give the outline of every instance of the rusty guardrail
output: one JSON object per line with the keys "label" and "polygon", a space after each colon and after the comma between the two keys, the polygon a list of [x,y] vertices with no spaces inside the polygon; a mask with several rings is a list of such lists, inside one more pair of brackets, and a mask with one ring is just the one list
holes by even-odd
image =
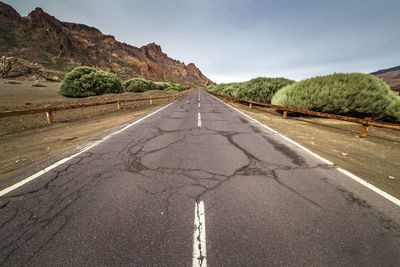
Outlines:
{"label": "rusty guardrail", "polygon": [[49,124],[53,123],[53,112],[58,111],[70,109],[82,108],[95,106],[102,105],[117,104],[117,109],[121,109],[121,103],[127,102],[148,101],[152,106],[153,100],[162,99],[167,99],[167,102],[169,102],[171,97],[173,101],[178,97],[185,95],[184,93],[178,93],[178,94],[166,96],[157,97],[153,97],[134,99],[120,99],[100,102],[84,103],[78,104],[74,104],[62,106],[54,106],[46,105],[41,108],[14,110],[0,111],[0,117],[16,116],[20,115],[40,113],[45,113],[47,121]]}
{"label": "rusty guardrail", "polygon": [[368,117],[363,119],[359,118],[350,117],[341,115],[332,114],[307,110],[292,108],[284,106],[280,106],[267,103],[243,99],[230,96],[222,95],[207,91],[207,93],[220,97],[224,97],[226,101],[228,99],[232,102],[242,102],[249,103],[249,108],[252,108],[253,103],[255,105],[273,108],[284,111],[283,114],[283,118],[287,119],[287,112],[290,112],[304,114],[326,118],[330,118],[362,124],[361,132],[360,133],[360,137],[366,137],[369,129],[371,125],[376,127],[393,129],[396,130],[400,130],[400,124],[387,123],[383,122],[373,121]]}

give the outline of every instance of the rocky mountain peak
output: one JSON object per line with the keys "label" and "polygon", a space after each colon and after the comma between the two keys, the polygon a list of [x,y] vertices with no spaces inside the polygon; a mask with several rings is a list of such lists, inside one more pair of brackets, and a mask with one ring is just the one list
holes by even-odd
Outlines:
{"label": "rocky mountain peak", "polygon": [[142,46],[142,48],[150,50],[156,51],[161,53],[162,51],[161,47],[155,43],[153,42],[154,43],[150,43],[144,46]]}
{"label": "rocky mountain peak", "polygon": [[197,69],[197,68],[194,63],[190,63],[186,66],[190,69]]}
{"label": "rocky mountain peak", "polygon": [[4,21],[5,22],[9,20],[15,21],[19,21],[21,18],[20,14],[12,7],[11,6],[0,1],[0,21]]}
{"label": "rocky mountain peak", "polygon": [[140,50],[145,56],[147,58],[151,60],[162,60],[167,58],[167,56],[166,54],[162,52],[162,50],[160,46],[153,42],[141,47]]}
{"label": "rocky mountain peak", "polygon": [[28,16],[32,16],[33,14],[33,16],[38,15],[44,15],[46,14],[47,16],[47,13],[44,12],[42,8],[38,7],[36,7],[35,10],[34,10],[31,12],[30,13]]}
{"label": "rocky mountain peak", "polygon": [[150,53],[155,55],[158,54],[160,55],[165,53],[162,52],[162,50],[160,46],[153,42],[141,47],[140,50],[144,51],[148,51]]}
{"label": "rocky mountain peak", "polygon": [[36,9],[29,13],[28,18],[31,19],[32,23],[37,26],[44,26],[44,24],[53,24],[60,23],[56,18],[48,14],[41,9],[42,8],[37,7]]}
{"label": "rocky mountain peak", "polygon": [[[10,6],[0,2],[0,22],[11,24],[7,27],[0,28],[0,56],[12,57],[25,60],[32,63],[37,63],[51,71],[56,72],[63,76],[68,71],[77,66],[89,66],[118,74],[121,78],[126,79],[134,77],[140,77],[157,81],[164,81],[177,82],[187,85],[206,85],[214,83],[203,75],[194,65],[186,65],[167,56],[158,44],[150,43],[140,48],[119,42],[111,35],[106,35],[96,28],[77,23],[63,22],[45,12],[40,8],[36,8],[26,17],[22,17]],[[18,67],[28,65],[9,59],[3,59],[5,66],[17,66],[10,71],[5,67],[3,72],[3,77],[13,77]],[[28,66],[20,77],[28,76],[32,73],[40,73],[43,77],[43,71],[33,66]]]}

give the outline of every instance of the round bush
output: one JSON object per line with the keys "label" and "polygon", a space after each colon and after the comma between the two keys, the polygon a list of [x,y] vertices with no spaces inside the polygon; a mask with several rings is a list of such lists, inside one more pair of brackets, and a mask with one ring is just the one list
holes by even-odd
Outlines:
{"label": "round bush", "polygon": [[159,86],[157,87],[161,90],[163,90],[174,85],[173,83],[167,82],[154,82],[156,86]]}
{"label": "round bush", "polygon": [[213,92],[213,90],[215,86],[216,85],[209,85],[205,87],[204,86],[204,90],[208,91]]}
{"label": "round bush", "polygon": [[210,88],[209,89],[209,90],[214,93],[224,95],[233,96],[240,85],[242,83],[222,83]]}
{"label": "round bush", "polygon": [[396,96],[395,100],[387,106],[384,113],[386,120],[394,122],[400,122],[400,96]]}
{"label": "round bush", "polygon": [[371,117],[374,119],[384,119],[394,121],[400,120],[400,104],[399,97],[394,92],[390,90],[388,85],[378,78],[370,74],[352,73],[336,73],[331,75],[315,77],[298,82],[287,86],[276,92],[272,99],[272,104],[302,109],[361,117]]}
{"label": "round bush", "polygon": [[284,87],[293,83],[295,81],[284,78],[271,78],[259,77],[249,81],[241,83],[237,89],[234,95],[239,98],[261,102],[267,103],[271,103],[271,100],[275,92]]}
{"label": "round bush", "polygon": [[60,86],[58,93],[69,97],[82,97],[98,95],[109,93],[120,93],[124,92],[121,80],[115,75],[107,72],[97,70],[93,68],[89,67],[77,67],[67,74]]}
{"label": "round bush", "polygon": [[146,79],[138,78],[134,78],[126,81],[123,84],[126,91],[133,92],[144,92],[150,90],[156,90],[160,88],[154,82],[145,80]]}
{"label": "round bush", "polygon": [[168,91],[173,90],[179,91],[179,88],[174,86],[170,86],[172,87],[165,88],[164,91]]}
{"label": "round bush", "polygon": [[190,89],[190,87],[189,86],[185,86],[178,83],[176,83],[175,82],[174,87],[176,87],[180,90],[178,91],[182,91]]}

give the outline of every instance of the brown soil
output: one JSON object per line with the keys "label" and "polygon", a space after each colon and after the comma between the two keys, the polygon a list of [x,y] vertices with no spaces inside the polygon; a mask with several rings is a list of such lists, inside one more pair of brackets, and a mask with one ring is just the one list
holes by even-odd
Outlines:
{"label": "brown soil", "polygon": [[[54,124],[48,125],[44,114],[35,114],[0,118],[0,144],[2,153],[0,153],[0,178],[3,178],[31,164],[56,154],[68,148],[79,144],[114,127],[167,103],[166,99],[153,100],[153,106],[147,101],[121,103],[121,110],[117,110],[115,104],[54,112]],[[65,105],[75,103],[83,103],[103,101],[117,99],[134,99],[152,96],[163,96],[176,94],[176,91],[148,91],[144,93],[128,93],[98,96],[83,98],[69,98],[56,94],[60,83],[42,82],[46,87],[32,87],[33,82],[23,81],[19,84],[9,84],[7,80],[0,80],[0,110],[5,110],[40,107],[48,104],[53,105]]]}
{"label": "brown soil", "polygon": [[360,138],[359,135],[362,125],[343,121],[322,118],[295,116],[288,116],[288,119],[283,119],[281,114],[274,109],[253,106],[250,110],[246,104],[233,103],[233,106],[244,112],[254,118],[332,162],[336,165],[355,174],[370,183],[396,197],[400,199],[400,131],[395,130],[372,127],[369,130],[367,138]]}

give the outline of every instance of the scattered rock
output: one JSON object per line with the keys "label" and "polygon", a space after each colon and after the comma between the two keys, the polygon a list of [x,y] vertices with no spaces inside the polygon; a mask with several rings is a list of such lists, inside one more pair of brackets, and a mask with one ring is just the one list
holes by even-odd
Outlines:
{"label": "scattered rock", "polygon": [[32,84],[32,87],[47,87],[43,84],[39,83],[36,83]]}
{"label": "scattered rock", "polygon": [[[53,81],[61,81],[55,74],[55,73],[46,69],[38,63],[32,63],[25,60],[19,58],[2,56],[0,59],[0,78],[15,78],[32,80]],[[11,81],[7,82],[10,83]]]}
{"label": "scattered rock", "polygon": [[5,82],[8,84],[20,84],[22,83],[14,80],[10,80],[10,81]]}

